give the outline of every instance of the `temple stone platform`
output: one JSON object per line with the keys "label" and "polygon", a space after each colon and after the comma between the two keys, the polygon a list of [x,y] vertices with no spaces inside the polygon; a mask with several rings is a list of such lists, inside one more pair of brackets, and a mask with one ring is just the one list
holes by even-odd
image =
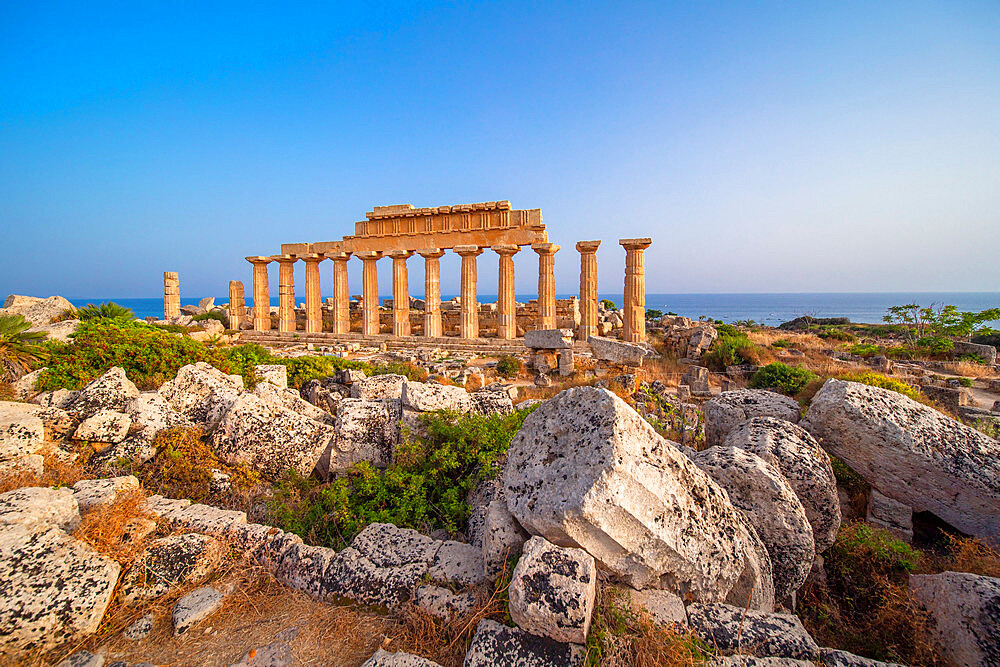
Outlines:
{"label": "temple stone platform", "polygon": [[[277,347],[307,344],[326,346],[350,343],[358,343],[364,346],[379,347],[384,344],[387,350],[410,350],[432,348],[444,350],[475,352],[483,356],[515,355],[527,355],[530,351],[523,343],[523,339],[397,336],[391,334],[333,333],[284,332],[269,330],[271,331],[244,331],[239,334],[239,341]],[[589,346],[584,342],[578,340],[573,346],[581,351],[589,351]]]}

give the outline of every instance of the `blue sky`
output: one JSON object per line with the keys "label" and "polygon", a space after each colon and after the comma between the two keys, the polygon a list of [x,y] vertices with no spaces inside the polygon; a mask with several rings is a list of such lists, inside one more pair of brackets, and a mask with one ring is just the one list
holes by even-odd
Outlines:
{"label": "blue sky", "polygon": [[[578,289],[577,239],[605,239],[598,257],[601,292],[621,291],[624,255],[617,238],[651,235],[646,288],[653,292],[889,291],[1000,291],[1000,2],[676,3],[254,3],[2,3],[0,13],[0,292],[77,297],[158,296],[163,270],[179,270],[184,295],[224,294],[229,279],[251,279],[245,255],[277,253],[280,243],[340,239],[374,205],[406,203],[422,206],[509,199],[516,208],[541,208],[552,241],[564,245],[556,260],[557,292]],[[517,292],[534,292],[537,278],[534,252],[516,257]],[[489,252],[480,258],[480,292],[495,293],[497,258]],[[459,258],[442,261],[443,291],[457,292]],[[391,270],[386,259],[380,268],[381,291],[388,295]],[[351,262],[352,293],[360,290],[360,262]],[[411,285],[420,288],[423,269],[411,259]]]}

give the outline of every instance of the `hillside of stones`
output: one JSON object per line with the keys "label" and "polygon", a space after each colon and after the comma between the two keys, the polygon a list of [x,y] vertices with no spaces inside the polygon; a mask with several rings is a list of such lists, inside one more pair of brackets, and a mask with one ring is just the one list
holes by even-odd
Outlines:
{"label": "hillside of stones", "polygon": [[[915,629],[910,647],[887,647],[876,657],[915,664],[996,664],[1000,658],[1000,570],[1000,468],[1000,442],[963,422],[958,410],[917,402],[894,391],[831,377],[803,404],[773,391],[746,388],[747,367],[716,373],[698,363],[718,336],[711,325],[668,318],[651,324],[651,346],[632,346],[609,339],[575,351],[573,370],[559,367],[572,331],[532,332],[522,374],[512,380],[496,375],[496,361],[423,349],[411,354],[356,347],[332,351],[358,359],[407,361],[430,370],[428,382],[349,370],[290,389],[284,365],[260,366],[255,387],[202,362],[185,366],[155,391],[140,391],[121,368],[110,368],[79,391],[36,392],[29,375],[14,386],[18,400],[0,402],[0,565],[6,586],[0,605],[0,656],[12,664],[121,665],[158,664],[575,665],[579,664],[886,665],[849,652],[815,635],[809,605],[847,545],[865,526],[899,553],[932,535],[950,535],[986,555],[973,566],[956,558],[896,573]],[[359,463],[385,469],[409,438],[420,438],[432,414],[502,415],[529,410],[495,479],[486,479],[466,499],[472,512],[468,524],[451,535],[376,522],[362,529],[342,549],[307,543],[298,535],[266,523],[260,500],[225,494],[237,465],[273,482],[292,471],[320,482],[351,473]],[[164,435],[195,427],[226,470],[212,471],[215,505],[153,493],[139,483],[140,471],[157,459]],[[803,337],[801,362],[828,376],[874,363],[898,377],[917,376],[917,368],[836,357]],[[984,372],[972,401],[990,395],[990,378]],[[284,355],[316,354],[304,346],[276,351]],[[929,387],[943,370],[921,369]]]}

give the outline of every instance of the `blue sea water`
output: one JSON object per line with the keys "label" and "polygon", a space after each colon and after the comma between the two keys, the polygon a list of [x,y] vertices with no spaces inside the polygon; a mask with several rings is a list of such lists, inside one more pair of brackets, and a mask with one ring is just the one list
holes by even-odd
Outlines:
{"label": "blue sea water", "polygon": [[[852,322],[874,323],[881,322],[888,306],[916,303],[926,306],[948,304],[955,305],[959,310],[977,311],[1000,306],[1000,292],[914,292],[910,293],[785,293],[703,294],[670,294],[646,293],[646,308],[670,312],[695,319],[702,317],[730,322],[748,320],[772,326],[805,315],[820,317],[848,317]],[[137,317],[163,316],[163,298],[112,298],[69,299],[76,306],[107,301],[114,301],[133,310]],[[600,294],[600,298],[609,299],[620,306],[622,302],[622,294]],[[201,297],[182,297],[181,305],[197,305]],[[496,301],[496,295],[480,294],[479,301],[484,302]],[[522,294],[515,297],[522,302],[535,298],[534,294]],[[216,297],[216,303],[222,304],[228,302],[228,296]],[[275,295],[271,300],[272,305],[279,305]],[[301,303],[305,297],[298,296],[296,302]],[[458,295],[443,295],[444,300]],[[564,298],[572,295],[566,294],[558,297]]]}

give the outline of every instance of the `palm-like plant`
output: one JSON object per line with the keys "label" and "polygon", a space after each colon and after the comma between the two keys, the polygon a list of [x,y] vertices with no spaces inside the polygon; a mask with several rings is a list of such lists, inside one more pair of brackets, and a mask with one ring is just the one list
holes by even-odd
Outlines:
{"label": "palm-like plant", "polygon": [[44,332],[28,332],[32,324],[24,319],[23,315],[0,315],[0,380],[7,382],[15,381],[30,369],[32,364],[45,358],[45,350],[38,343],[47,336]]}
{"label": "palm-like plant", "polygon": [[135,317],[132,310],[113,302],[107,302],[99,304],[89,304],[76,310],[76,316],[81,320],[85,320],[101,318],[118,319],[132,319]]}

